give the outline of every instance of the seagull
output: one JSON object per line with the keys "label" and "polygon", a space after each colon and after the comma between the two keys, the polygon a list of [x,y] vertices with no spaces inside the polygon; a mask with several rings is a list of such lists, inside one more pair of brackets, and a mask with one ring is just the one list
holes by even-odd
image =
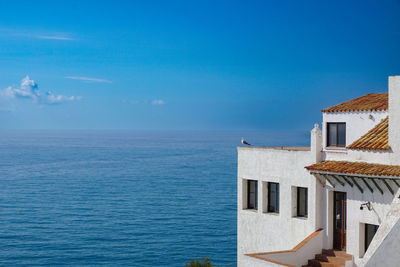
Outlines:
{"label": "seagull", "polygon": [[241,141],[241,142],[243,145],[247,145],[250,146],[252,144],[249,144],[242,136]]}

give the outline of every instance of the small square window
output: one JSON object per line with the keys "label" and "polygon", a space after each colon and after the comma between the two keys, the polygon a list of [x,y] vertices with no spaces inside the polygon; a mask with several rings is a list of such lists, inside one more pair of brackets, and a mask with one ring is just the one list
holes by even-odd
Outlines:
{"label": "small square window", "polygon": [[346,145],[346,123],[327,123],[327,146],[341,147],[345,147]]}

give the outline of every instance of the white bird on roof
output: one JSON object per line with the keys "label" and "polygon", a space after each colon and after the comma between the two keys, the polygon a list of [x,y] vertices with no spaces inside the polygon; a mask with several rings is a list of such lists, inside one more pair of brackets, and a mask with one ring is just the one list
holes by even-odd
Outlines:
{"label": "white bird on roof", "polygon": [[242,136],[241,141],[241,142],[243,145],[247,145],[250,146],[252,144],[249,144]]}

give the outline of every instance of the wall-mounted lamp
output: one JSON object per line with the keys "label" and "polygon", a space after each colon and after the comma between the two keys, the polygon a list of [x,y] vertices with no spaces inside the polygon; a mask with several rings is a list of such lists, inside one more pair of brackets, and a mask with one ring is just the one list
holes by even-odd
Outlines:
{"label": "wall-mounted lamp", "polygon": [[368,202],[361,204],[360,209],[361,210],[363,210],[364,206],[367,207],[367,208],[369,211],[372,210],[372,206],[370,202]]}

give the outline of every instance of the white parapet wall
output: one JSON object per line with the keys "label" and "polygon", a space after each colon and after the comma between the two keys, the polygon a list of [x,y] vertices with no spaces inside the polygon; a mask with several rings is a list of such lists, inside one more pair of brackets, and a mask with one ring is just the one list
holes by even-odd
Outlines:
{"label": "white parapet wall", "polygon": [[298,244],[297,246],[290,250],[286,251],[280,251],[264,253],[253,254],[248,256],[259,259],[264,262],[265,266],[268,266],[272,264],[282,266],[300,267],[307,264],[309,259],[314,258],[316,254],[320,254],[323,241],[323,229],[319,229]]}

